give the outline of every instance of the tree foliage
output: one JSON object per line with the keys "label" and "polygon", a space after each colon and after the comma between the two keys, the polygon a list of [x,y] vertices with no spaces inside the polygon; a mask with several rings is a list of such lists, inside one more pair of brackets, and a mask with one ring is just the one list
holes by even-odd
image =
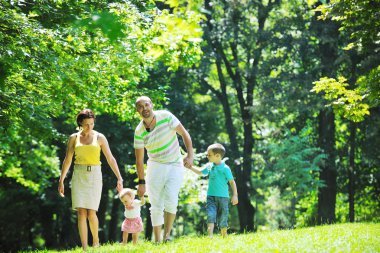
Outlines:
{"label": "tree foliage", "polygon": [[[349,78],[350,89],[345,90],[344,86],[347,86],[340,76],[337,81],[330,79],[330,82],[326,82],[326,78],[320,80],[314,83],[316,86],[314,91],[323,91],[330,100],[339,113],[341,113],[347,118],[355,122],[362,121],[365,115],[369,114],[368,108],[378,106],[380,101],[379,70],[380,70],[379,43],[380,22],[378,17],[378,13],[380,9],[380,2],[368,0],[359,1],[347,0],[349,1],[337,0],[333,0],[328,3],[319,6],[316,10],[322,13],[321,18],[324,19],[330,18],[340,23],[340,32],[348,37],[345,48],[348,54],[355,54],[359,60],[349,60],[352,65],[355,72],[350,74],[358,76],[353,78],[345,72],[343,80]],[[337,89],[331,89],[332,83]],[[331,76],[327,78],[336,78]]]}
{"label": "tree foliage", "polygon": [[[199,44],[202,32],[198,23],[202,16],[197,9],[199,5],[197,1],[169,1],[171,9],[159,9],[154,1],[52,1],[48,0],[30,1],[10,1],[0,0],[0,7],[0,166],[1,196],[7,192],[20,187],[27,192],[28,199],[33,203],[52,195],[47,193],[56,192],[56,179],[59,175],[60,162],[63,158],[67,135],[75,131],[75,127],[69,128],[67,124],[74,126],[75,116],[79,110],[87,107],[93,109],[97,115],[102,114],[112,115],[120,120],[119,124],[126,121],[132,121],[136,118],[134,104],[136,96],[146,94],[160,102],[164,96],[165,88],[160,85],[158,89],[150,90],[140,84],[149,77],[149,71],[164,65],[168,69],[174,71],[180,66],[191,66],[199,60],[200,49]],[[48,246],[57,241],[46,233],[49,229],[58,233],[73,226],[71,213],[66,214],[70,204],[64,200],[63,214],[50,206],[58,206],[56,199],[53,205],[48,199],[40,210],[46,217],[25,216],[29,221],[24,240],[17,244],[6,239],[11,235],[2,229],[1,244],[6,249],[24,248],[29,245],[38,246],[33,239],[43,236]],[[110,205],[106,204],[99,217],[103,224]],[[63,244],[73,246],[73,233]],[[7,209],[10,213],[13,206],[9,205]],[[62,130],[61,126],[66,124],[67,129]],[[115,155],[125,152],[118,150]],[[105,179],[106,187],[109,182]],[[108,137],[113,136],[105,132]],[[127,150],[132,148],[123,146]]]}
{"label": "tree foliage", "polygon": [[352,121],[357,122],[362,121],[366,115],[369,115],[369,105],[363,102],[365,96],[361,95],[360,96],[360,92],[353,90],[348,90],[346,87],[350,85],[346,83],[346,78],[341,77],[337,80],[330,78],[323,77],[318,81],[314,82],[315,85],[312,91],[318,93],[322,91],[325,93],[324,97],[329,101],[334,101],[328,106],[332,105],[336,112],[346,118]]}
{"label": "tree foliage", "polygon": [[[110,3],[104,0],[92,5],[85,2],[40,1],[32,4],[28,2],[12,2],[2,1],[0,12],[0,27],[1,109],[1,132],[6,133],[2,140],[3,149],[0,158],[2,166],[1,176],[13,178],[25,186],[31,185],[31,181],[36,180],[35,190],[41,178],[57,177],[58,163],[43,164],[50,167],[42,177],[28,177],[27,159],[19,159],[21,154],[36,146],[41,146],[35,157],[38,164],[44,163],[45,157],[54,157],[54,152],[42,147],[54,139],[63,140],[52,125],[51,119],[63,115],[71,115],[70,120],[81,108],[90,107],[98,113],[108,113],[117,115],[121,120],[129,120],[134,118],[135,114],[133,101],[138,94],[148,93],[154,96],[162,96],[163,89],[151,92],[138,85],[149,76],[148,70],[155,67],[156,62],[162,62],[174,71],[179,65],[190,66],[199,59],[199,38],[201,31],[198,25],[201,15],[194,11],[196,5],[183,6],[183,3],[172,1],[175,11],[159,10],[152,1],[143,2],[125,1]],[[17,137],[21,138],[26,146],[10,144],[19,141]],[[192,8],[192,12],[185,12],[185,7]]]}

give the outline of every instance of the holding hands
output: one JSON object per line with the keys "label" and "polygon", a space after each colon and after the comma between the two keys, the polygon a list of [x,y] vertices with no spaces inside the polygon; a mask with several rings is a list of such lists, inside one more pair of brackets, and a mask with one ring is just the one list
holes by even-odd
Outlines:
{"label": "holding hands", "polygon": [[119,193],[123,188],[123,179],[118,179],[116,188]]}

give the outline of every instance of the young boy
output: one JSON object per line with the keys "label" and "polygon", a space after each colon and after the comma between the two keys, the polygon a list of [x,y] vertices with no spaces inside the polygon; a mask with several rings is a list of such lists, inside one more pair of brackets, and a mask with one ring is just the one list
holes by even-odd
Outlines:
{"label": "young boy", "polygon": [[209,146],[207,150],[207,155],[209,163],[200,169],[192,167],[189,169],[198,174],[209,175],[209,181],[207,195],[207,201],[206,206],[208,219],[208,234],[211,238],[213,235],[214,226],[217,221],[221,231],[221,234],[224,238],[227,234],[228,219],[229,209],[228,205],[229,197],[228,183],[231,186],[233,194],[231,200],[232,205],[238,204],[238,197],[236,185],[232,175],[231,170],[222,160],[225,153],[225,148],[220,143],[216,143]]}

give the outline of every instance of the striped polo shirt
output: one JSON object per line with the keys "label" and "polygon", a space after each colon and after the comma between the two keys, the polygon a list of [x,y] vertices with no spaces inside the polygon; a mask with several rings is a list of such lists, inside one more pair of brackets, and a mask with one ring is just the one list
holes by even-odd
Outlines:
{"label": "striped polo shirt", "polygon": [[156,123],[155,127],[151,132],[147,132],[142,120],[136,128],[134,136],[134,148],[139,149],[146,148],[149,160],[154,161],[160,163],[176,163],[181,161],[181,157],[180,148],[175,128],[181,123],[173,114],[168,111],[162,110],[154,111],[156,119]]}

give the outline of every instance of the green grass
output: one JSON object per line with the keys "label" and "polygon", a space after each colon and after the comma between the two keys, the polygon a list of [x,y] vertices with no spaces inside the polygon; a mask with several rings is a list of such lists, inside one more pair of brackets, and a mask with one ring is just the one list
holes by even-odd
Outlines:
{"label": "green grass", "polygon": [[[236,235],[231,234],[226,238],[222,238],[216,234],[212,239],[204,236],[196,237],[184,237],[175,239],[172,243],[155,245],[150,242],[140,241],[139,245],[135,246],[131,244],[124,246],[117,244],[106,244],[97,249],[89,248],[88,252],[160,252],[164,253],[179,252],[229,252],[233,253],[270,252],[317,252],[380,252],[380,224],[367,223],[355,223],[353,224],[345,224],[329,225],[291,230],[282,230],[270,232],[265,232],[251,233]],[[42,250],[33,252],[82,252],[80,248],[66,251]]]}

